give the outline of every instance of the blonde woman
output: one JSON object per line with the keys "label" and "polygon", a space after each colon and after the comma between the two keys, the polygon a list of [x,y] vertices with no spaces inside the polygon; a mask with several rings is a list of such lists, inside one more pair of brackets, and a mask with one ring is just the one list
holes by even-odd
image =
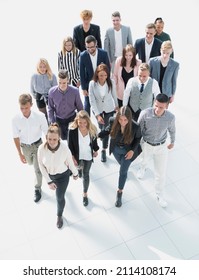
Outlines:
{"label": "blonde woman", "polygon": [[142,61],[136,58],[136,53],[135,49],[131,44],[127,44],[123,49],[122,56],[118,57],[116,60],[113,74],[113,78],[115,81],[116,85],[116,89],[119,107],[123,106],[123,94],[129,79],[138,75],[138,68]]}
{"label": "blonde woman", "polygon": [[38,159],[39,167],[43,176],[46,180],[49,186],[49,188],[56,191],[57,209],[57,227],[60,229],[63,225],[63,220],[62,215],[64,210],[65,204],[65,193],[69,183],[70,175],[71,171],[73,175],[73,179],[78,179],[78,172],[76,167],[74,164],[71,153],[68,147],[64,142],[60,141],[61,131],[59,125],[56,123],[54,123],[49,126],[47,133],[46,142],[39,146],[38,153]]}
{"label": "blonde woman", "polygon": [[31,76],[31,84],[30,89],[31,93],[36,100],[36,103],[39,110],[40,111],[45,114],[45,115],[47,119],[47,112],[46,107],[48,103],[48,92],[50,88],[56,85],[57,85],[57,80],[56,76],[52,72],[52,71],[48,62],[45,58],[40,58],[37,64],[36,68],[37,72]]}
{"label": "blonde woman", "polygon": [[88,114],[84,109],[78,112],[76,117],[69,127],[68,144],[72,154],[75,165],[79,167],[79,177],[83,177],[83,205],[86,206],[88,205],[88,198],[87,194],[89,186],[90,181],[90,177],[89,175],[91,166],[93,162],[93,157],[97,157],[99,148],[97,141],[97,130],[96,126],[92,123],[90,118]]}
{"label": "blonde woman", "polygon": [[62,49],[58,54],[58,71],[61,70],[67,70],[69,78],[69,84],[78,87],[80,86],[80,82],[79,65],[80,51],[77,47],[76,49],[73,39],[69,36],[63,39]]}

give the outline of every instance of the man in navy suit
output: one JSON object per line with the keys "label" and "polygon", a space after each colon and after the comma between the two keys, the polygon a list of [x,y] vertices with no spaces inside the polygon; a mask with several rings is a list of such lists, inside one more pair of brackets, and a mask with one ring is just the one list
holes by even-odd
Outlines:
{"label": "man in navy suit", "polygon": [[138,54],[138,58],[143,62],[144,62],[148,63],[149,59],[149,58],[157,56],[161,55],[160,54],[160,50],[162,42],[162,41],[154,37],[156,33],[156,28],[155,24],[151,23],[149,25],[148,23],[145,30],[146,34],[145,38],[137,39],[134,46],[136,50],[136,54]]}
{"label": "man in navy suit", "polygon": [[82,92],[84,96],[84,108],[88,113],[90,116],[90,109],[89,94],[88,90],[89,86],[89,82],[92,80],[94,73],[96,69],[99,64],[103,63],[107,65],[110,72],[110,64],[107,52],[101,48],[97,48],[97,41],[95,37],[91,35],[90,35],[86,37],[85,42],[86,50],[81,53],[80,56],[80,79]]}
{"label": "man in navy suit", "polygon": [[85,50],[86,49],[85,44],[85,39],[88,35],[92,35],[96,38],[98,46],[100,49],[102,46],[101,39],[101,35],[100,28],[98,25],[90,23],[92,19],[93,15],[91,10],[83,10],[80,14],[80,16],[82,20],[83,23],[74,27],[73,32],[73,39],[75,43],[75,45],[81,52]]}

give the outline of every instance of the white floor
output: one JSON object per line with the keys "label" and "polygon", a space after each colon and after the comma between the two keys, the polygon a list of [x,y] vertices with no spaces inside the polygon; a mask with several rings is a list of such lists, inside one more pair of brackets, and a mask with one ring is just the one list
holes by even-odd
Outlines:
{"label": "white floor", "polygon": [[75,181],[71,179],[66,195],[66,205],[64,213],[64,226],[60,231],[56,227],[56,206],[55,195],[44,182],[42,200],[37,204],[33,202],[33,172],[32,167],[20,164],[14,145],[9,145],[9,150],[12,154],[12,158],[9,164],[2,167],[1,183],[2,187],[0,201],[1,209],[0,214],[1,226],[0,251],[0,259],[5,260],[17,259],[42,260],[58,259],[81,260],[131,260],[180,260],[199,259],[199,190],[198,186],[199,176],[199,150],[198,146],[199,134],[199,127],[197,123],[199,114],[188,112],[189,120],[184,112],[183,107],[177,99],[174,104],[170,106],[170,111],[175,111],[177,131],[177,139],[175,147],[169,154],[166,188],[166,198],[169,204],[168,208],[162,209],[157,203],[154,191],[153,165],[150,165],[143,180],[138,180],[135,175],[139,165],[139,159],[134,162],[130,168],[127,182],[124,191],[122,208],[118,208],[114,206],[116,194],[118,174],[118,166],[113,156],[108,156],[107,163],[102,163],[99,155],[92,166],[88,208],[82,205],[82,179]]}

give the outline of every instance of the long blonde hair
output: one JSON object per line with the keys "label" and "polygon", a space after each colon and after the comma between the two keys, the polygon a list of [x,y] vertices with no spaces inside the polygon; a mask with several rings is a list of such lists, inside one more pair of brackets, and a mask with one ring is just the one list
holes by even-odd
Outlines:
{"label": "long blonde hair", "polygon": [[37,71],[40,75],[41,73],[39,72],[39,68],[40,64],[44,64],[45,65],[47,70],[46,71],[47,77],[48,75],[49,80],[52,80],[53,79],[53,75],[52,71],[48,62],[45,58],[40,58],[37,64]]}
{"label": "long blonde hair", "polygon": [[83,119],[86,120],[87,124],[87,128],[89,133],[91,137],[97,137],[97,129],[96,127],[92,122],[89,115],[88,114],[85,110],[80,110],[77,114],[73,122],[69,124],[69,129],[74,129],[78,127],[78,121],[79,119]]}

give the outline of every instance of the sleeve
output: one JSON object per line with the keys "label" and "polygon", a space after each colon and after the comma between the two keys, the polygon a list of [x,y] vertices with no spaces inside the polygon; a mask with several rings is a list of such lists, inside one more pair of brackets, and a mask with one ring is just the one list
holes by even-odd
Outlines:
{"label": "sleeve", "polygon": [[153,83],[152,88],[154,98],[155,100],[155,98],[160,92],[159,84],[158,84],[157,80],[153,79]]}
{"label": "sleeve", "polygon": [[73,176],[77,176],[78,175],[78,171],[74,163],[72,156],[72,154],[68,146],[66,144],[66,151],[67,149],[66,154],[66,162],[65,162],[66,164],[73,174]]}
{"label": "sleeve", "polygon": [[139,125],[135,125],[135,124],[133,125],[134,129],[136,129],[135,135],[131,145],[133,151],[137,150],[138,146],[139,146],[142,135],[141,137],[141,130]]}
{"label": "sleeve", "polygon": [[127,44],[129,44],[133,45],[132,35],[130,27],[128,27],[128,33]]}
{"label": "sleeve", "polygon": [[80,54],[80,78],[81,86],[82,90],[87,90],[86,75],[86,71],[84,62],[85,58],[84,55],[85,53],[84,52]]}
{"label": "sleeve", "polygon": [[34,89],[35,77],[35,76],[34,74],[31,78],[30,89],[30,91],[33,97],[36,99],[36,93]]}
{"label": "sleeve", "polygon": [[76,108],[78,112],[82,110],[83,110],[83,105],[80,95],[78,88],[77,90],[76,97],[74,98],[76,98],[75,102],[76,104]]}
{"label": "sleeve", "polygon": [[97,35],[96,40],[97,38],[97,44],[99,48],[102,48],[101,35],[100,27],[98,25],[97,27]]}
{"label": "sleeve", "polygon": [[176,129],[175,124],[175,116],[173,116],[173,118],[168,128],[168,129],[170,136],[171,144],[174,144],[175,140]]}
{"label": "sleeve", "polygon": [[95,95],[95,83],[93,80],[89,82],[89,99],[92,110],[95,116],[99,115],[100,113],[98,109]]}
{"label": "sleeve", "polygon": [[112,95],[113,99],[114,99],[115,107],[118,107],[118,103],[116,91],[116,85],[114,80],[112,78],[111,82],[112,80],[112,93],[111,91]]}
{"label": "sleeve", "polygon": [[44,164],[43,163],[43,159],[45,151],[43,144],[41,144],[38,149],[37,156],[38,160],[39,168],[43,176],[47,182],[48,183],[52,181],[49,176],[48,172]]}
{"label": "sleeve", "polygon": [[54,111],[54,104],[51,92],[51,90],[49,90],[48,99],[48,115],[49,123],[53,123],[55,122]]}
{"label": "sleeve", "polygon": [[179,63],[177,63],[177,65],[174,71],[173,78],[173,83],[172,94],[174,95],[176,91],[177,84],[177,80],[179,68]]}
{"label": "sleeve", "polygon": [[124,91],[123,102],[123,106],[127,106],[129,101],[130,94],[132,87],[132,80],[133,82],[132,78],[130,78],[127,83],[126,87]]}
{"label": "sleeve", "polygon": [[64,69],[63,64],[63,59],[62,52],[59,52],[58,55],[58,71],[62,69]]}
{"label": "sleeve", "polygon": [[41,116],[41,129],[45,137],[46,137],[48,129],[48,124],[47,120],[45,116],[46,115],[42,113]]}

